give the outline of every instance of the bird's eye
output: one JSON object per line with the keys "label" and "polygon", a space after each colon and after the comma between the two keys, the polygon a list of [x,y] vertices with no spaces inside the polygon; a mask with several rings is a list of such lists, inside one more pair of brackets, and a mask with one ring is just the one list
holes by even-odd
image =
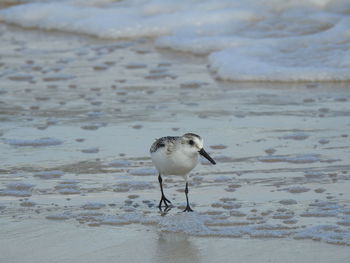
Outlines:
{"label": "bird's eye", "polygon": [[190,145],[194,145],[194,141],[193,140],[189,140],[188,142]]}

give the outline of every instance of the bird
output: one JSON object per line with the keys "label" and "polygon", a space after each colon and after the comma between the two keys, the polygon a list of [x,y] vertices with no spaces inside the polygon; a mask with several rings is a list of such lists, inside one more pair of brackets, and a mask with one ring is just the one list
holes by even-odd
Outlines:
{"label": "bird", "polygon": [[163,189],[162,176],[173,175],[183,176],[186,182],[185,191],[186,200],[187,204],[185,210],[182,212],[191,212],[193,211],[190,206],[188,198],[188,183],[187,176],[192,169],[197,165],[199,155],[204,157],[214,165],[217,164],[204,149],[203,146],[203,139],[198,135],[194,133],[187,133],[181,136],[168,136],[157,139],[152,145],[150,149],[150,153],[152,161],[158,172],[158,180],[160,185],[161,197],[158,208],[161,210],[162,204],[163,202],[167,209],[171,203],[165,196]]}

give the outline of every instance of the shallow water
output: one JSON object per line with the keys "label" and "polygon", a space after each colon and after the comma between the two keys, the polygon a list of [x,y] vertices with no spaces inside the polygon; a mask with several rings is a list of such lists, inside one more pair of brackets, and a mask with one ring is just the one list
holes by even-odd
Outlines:
{"label": "shallow water", "polygon": [[[298,83],[294,84],[264,83],[218,82],[207,70],[207,58],[156,49],[151,40],[110,41],[63,33],[26,30],[2,24],[0,28],[1,45],[0,50],[1,87],[0,108],[0,218],[12,227],[24,225],[24,229],[30,229],[30,222],[55,221],[85,229],[123,227],[127,229],[144,225],[147,231],[184,233],[188,236],[257,239],[281,238],[296,245],[302,239],[311,239],[341,247],[350,245],[350,176],[349,105],[350,93],[347,83]],[[204,136],[206,149],[219,164],[212,166],[203,159],[190,176],[190,200],[196,213],[182,213],[185,203],[183,178],[165,178],[165,193],[175,206],[168,212],[158,212],[159,192],[157,178],[148,153],[149,148],[155,138],[166,135],[180,135],[187,132],[194,132]]]}
{"label": "shallow water", "polygon": [[[46,262],[54,259],[58,262],[92,262],[101,261],[106,262],[116,260],[126,262],[221,262],[233,257],[235,261],[257,262],[279,262],[282,255],[287,263],[291,263],[297,261],[316,262],[331,262],[336,257],[338,262],[348,262],[348,248],[339,247],[306,240],[295,241],[284,239],[249,239],[201,238],[185,235],[153,231],[141,226],[116,226],[90,227],[87,232],[84,227],[76,227],[70,224],[62,224],[51,221],[26,220],[21,222],[13,229],[13,224],[6,225],[7,232],[1,231],[2,236],[6,237],[6,242],[0,240],[1,247],[7,253],[1,253],[0,258],[9,263],[18,262],[15,258],[25,258],[27,262]],[[276,249],[271,254],[271,248]],[[11,254],[12,257],[3,257]],[[300,251],[304,253],[294,253]]]}

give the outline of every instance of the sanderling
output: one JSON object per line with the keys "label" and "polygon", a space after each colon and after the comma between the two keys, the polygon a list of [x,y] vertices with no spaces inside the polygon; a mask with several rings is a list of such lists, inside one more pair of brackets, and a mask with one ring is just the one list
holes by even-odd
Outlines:
{"label": "sanderling", "polygon": [[162,181],[162,175],[179,175],[184,177],[186,182],[185,192],[187,204],[185,211],[193,211],[190,207],[188,199],[188,189],[187,174],[197,165],[199,153],[213,164],[217,164],[216,163],[203,148],[203,140],[199,135],[191,133],[187,133],[182,136],[169,136],[158,139],[151,146],[150,150],[152,161],[159,173],[158,177],[161,193],[161,199],[159,205],[160,210],[163,201],[166,208],[172,203],[164,196]]}

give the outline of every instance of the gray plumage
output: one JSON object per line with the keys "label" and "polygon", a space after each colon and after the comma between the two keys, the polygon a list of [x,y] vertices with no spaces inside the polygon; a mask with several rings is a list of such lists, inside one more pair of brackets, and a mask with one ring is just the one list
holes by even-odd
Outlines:
{"label": "gray plumage", "polygon": [[163,147],[167,147],[167,151],[170,152],[171,152],[171,148],[174,148],[175,143],[177,140],[181,140],[184,137],[198,137],[196,138],[200,139],[202,138],[198,135],[193,133],[187,133],[182,136],[170,136],[162,137],[156,140],[152,145],[150,149],[150,151],[151,153],[156,152],[159,148]]}
{"label": "gray plumage", "polygon": [[153,143],[150,149],[150,151],[151,153],[156,152],[159,148],[164,147],[168,144],[171,143],[173,144],[178,138],[181,138],[177,136],[167,136],[158,139]]}
{"label": "gray plumage", "polygon": [[192,137],[190,136],[197,137],[199,139],[200,139],[202,138],[198,135],[193,133],[187,133],[182,136],[187,137]]}

